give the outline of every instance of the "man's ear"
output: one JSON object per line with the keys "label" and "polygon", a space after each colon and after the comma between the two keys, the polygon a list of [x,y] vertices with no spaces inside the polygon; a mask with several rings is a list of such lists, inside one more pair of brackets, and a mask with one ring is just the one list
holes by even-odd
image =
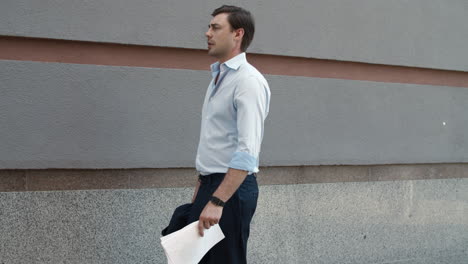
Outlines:
{"label": "man's ear", "polygon": [[237,39],[242,40],[243,37],[245,32],[243,28],[238,28],[240,29],[236,29],[235,32],[236,33],[235,36],[236,39],[239,38]]}

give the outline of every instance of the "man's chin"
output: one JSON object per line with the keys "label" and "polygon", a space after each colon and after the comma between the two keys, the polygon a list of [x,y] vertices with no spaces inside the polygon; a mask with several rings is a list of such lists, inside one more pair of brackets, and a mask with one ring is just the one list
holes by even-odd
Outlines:
{"label": "man's chin", "polygon": [[208,55],[215,57],[216,57],[216,53],[211,49],[208,49],[207,54],[208,52]]}

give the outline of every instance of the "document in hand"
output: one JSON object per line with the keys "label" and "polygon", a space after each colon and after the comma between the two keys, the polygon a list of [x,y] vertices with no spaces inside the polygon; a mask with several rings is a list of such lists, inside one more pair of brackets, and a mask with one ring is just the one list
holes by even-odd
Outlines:
{"label": "document in hand", "polygon": [[168,264],[197,264],[210,249],[225,237],[218,223],[209,229],[205,229],[203,238],[198,234],[198,220],[186,226],[178,231],[172,233],[161,238],[161,244],[164,250],[168,260]]}

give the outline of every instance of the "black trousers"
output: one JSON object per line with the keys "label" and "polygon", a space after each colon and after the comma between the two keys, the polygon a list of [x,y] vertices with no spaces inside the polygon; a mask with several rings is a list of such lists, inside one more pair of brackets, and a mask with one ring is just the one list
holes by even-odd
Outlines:
{"label": "black trousers", "polygon": [[[250,224],[252,218],[255,212],[259,192],[255,174],[251,174],[246,177],[244,181],[238,189],[226,203],[223,209],[223,213],[219,223],[220,227],[226,237],[213,247],[203,258],[199,263],[202,264],[246,264],[247,242],[249,236]],[[188,224],[198,220],[201,213],[205,206],[224,178],[225,173],[217,173],[199,177],[201,183],[190,213]]]}

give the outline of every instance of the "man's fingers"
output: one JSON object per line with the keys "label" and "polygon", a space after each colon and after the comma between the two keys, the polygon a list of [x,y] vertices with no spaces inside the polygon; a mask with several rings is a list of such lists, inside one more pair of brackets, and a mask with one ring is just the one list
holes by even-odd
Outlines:
{"label": "man's fingers", "polygon": [[204,229],[208,229],[212,226],[216,225],[219,222],[215,220],[199,220],[198,228],[200,236],[202,236],[203,238],[204,233]]}
{"label": "man's fingers", "polygon": [[198,228],[199,233],[202,238],[204,235],[204,229],[202,221],[199,221]]}
{"label": "man's fingers", "polygon": [[206,221],[203,221],[203,226],[204,224],[205,229],[209,229],[211,226],[209,221],[208,220],[204,220]]}

